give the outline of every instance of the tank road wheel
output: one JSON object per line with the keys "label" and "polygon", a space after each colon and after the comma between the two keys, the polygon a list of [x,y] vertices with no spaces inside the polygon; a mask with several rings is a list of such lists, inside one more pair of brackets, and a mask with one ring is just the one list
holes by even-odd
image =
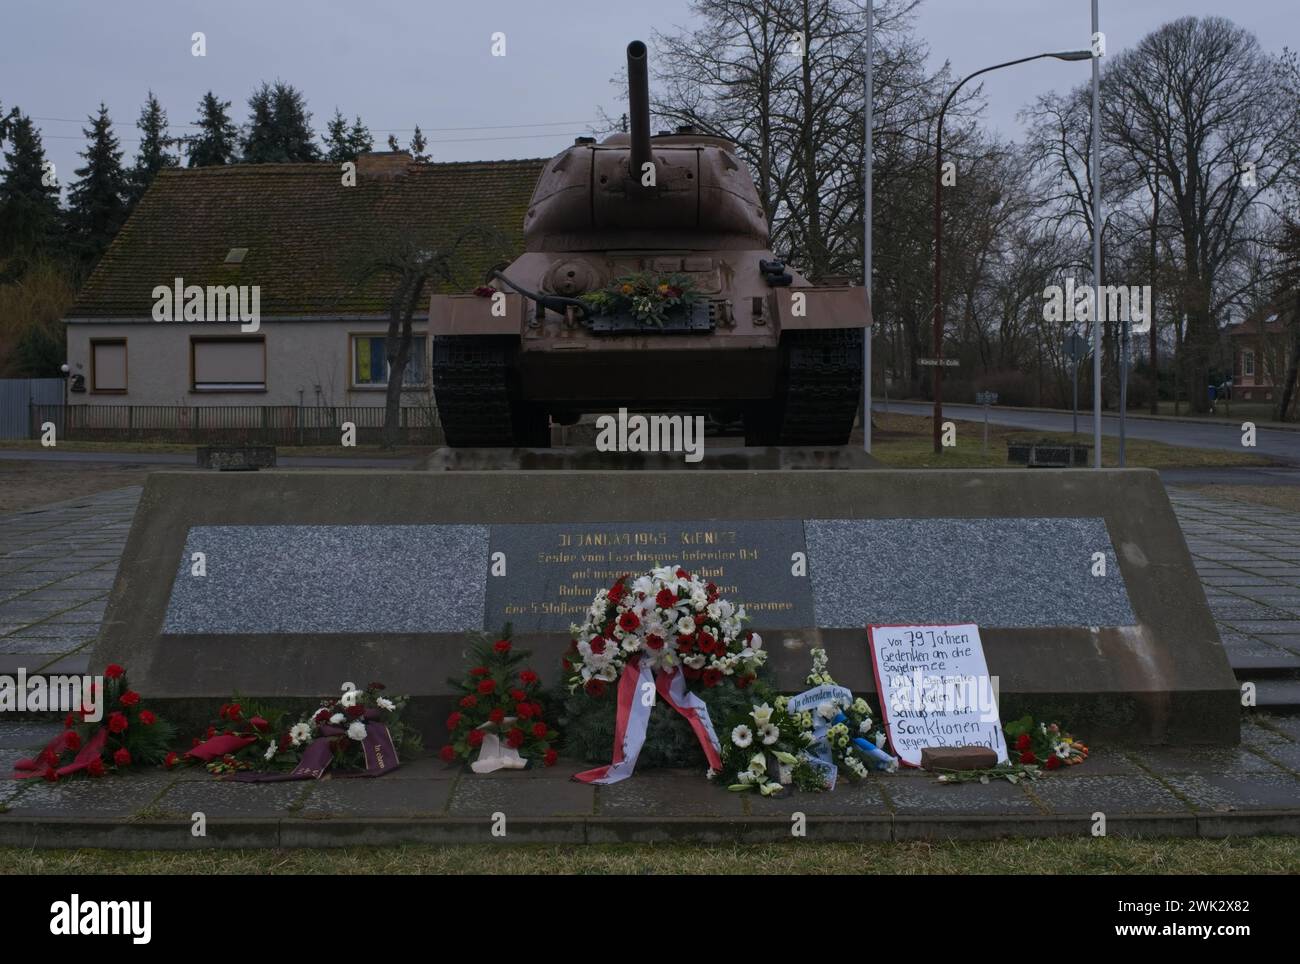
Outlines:
{"label": "tank road wheel", "polygon": [[435,336],[432,349],[432,380],[434,397],[447,445],[453,447],[544,447],[550,444],[547,413],[520,401],[515,360],[517,341],[513,336]]}
{"label": "tank road wheel", "polygon": [[754,403],[746,413],[746,444],[798,446],[847,444],[861,399],[863,368],[863,329],[822,329],[784,332],[781,337],[781,370],[776,397],[769,402]]}

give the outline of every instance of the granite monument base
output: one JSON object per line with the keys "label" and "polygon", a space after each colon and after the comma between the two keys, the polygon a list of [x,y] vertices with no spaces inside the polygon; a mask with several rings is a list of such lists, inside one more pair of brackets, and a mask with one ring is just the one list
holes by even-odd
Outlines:
{"label": "granite monument base", "polygon": [[991,673],[999,678],[1003,720],[1027,713],[1064,722],[1088,738],[1137,743],[1237,743],[1240,695],[1180,530],[1157,474],[1146,470],[836,471],[605,472],[593,470],[518,472],[157,473],[148,477],[91,663],[128,665],[135,687],[182,719],[204,718],[229,694],[295,699],[336,692],[340,682],[379,680],[412,697],[432,740],[451,701],[447,678],[462,673],[466,634],[511,621],[547,684],[560,680],[559,657],[593,592],[617,575],[675,561],[716,581],[734,601],[745,602],[770,651],[774,680],[786,692],[802,688],[812,646],[826,647],[837,680],[856,691],[874,692],[866,624],[977,623]]}

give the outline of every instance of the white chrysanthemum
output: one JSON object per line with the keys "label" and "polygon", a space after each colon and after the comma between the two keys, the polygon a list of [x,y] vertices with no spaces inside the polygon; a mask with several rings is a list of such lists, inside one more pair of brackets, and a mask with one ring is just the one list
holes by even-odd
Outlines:
{"label": "white chrysanthemum", "polygon": [[294,746],[299,746],[309,741],[312,735],[312,729],[308,724],[300,722],[291,727],[289,735]]}
{"label": "white chrysanthemum", "polygon": [[753,734],[749,727],[742,724],[737,726],[732,730],[731,737],[733,744],[741,749],[749,747],[753,741]]}
{"label": "white chrysanthemum", "polygon": [[357,684],[350,682],[344,682],[341,687],[341,692],[346,693],[350,691],[354,691],[358,689]]}
{"label": "white chrysanthemum", "polygon": [[760,732],[761,740],[764,745],[770,746],[776,743],[779,738],[779,731],[777,727],[769,723],[761,727]]}
{"label": "white chrysanthemum", "polygon": [[334,713],[329,719],[330,724],[340,725],[345,721],[346,717],[341,713]]}
{"label": "white chrysanthemum", "polygon": [[681,635],[691,635],[696,629],[694,619],[688,616],[683,616],[676,622],[676,630]]}
{"label": "white chrysanthemum", "polygon": [[383,709],[388,711],[392,711],[396,709],[396,704],[392,701],[384,697],[379,697],[377,701],[378,706]]}
{"label": "white chrysanthemum", "polygon": [[348,737],[355,741],[360,742],[366,738],[367,732],[365,724],[359,720],[355,720],[348,726],[347,733]]}

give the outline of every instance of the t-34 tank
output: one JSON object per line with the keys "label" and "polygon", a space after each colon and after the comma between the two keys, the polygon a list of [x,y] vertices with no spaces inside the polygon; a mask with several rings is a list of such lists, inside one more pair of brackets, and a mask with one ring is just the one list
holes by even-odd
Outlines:
{"label": "t-34 tank", "polygon": [[726,421],[742,416],[749,445],[840,445],[847,442],[861,397],[864,331],[871,319],[864,288],[814,286],[770,251],[766,216],[749,172],[730,141],[685,130],[650,136],[646,46],[636,40],[627,47],[630,133],[612,135],[600,143],[585,137],[547,163],[534,192],[524,224],[524,252],[474,295],[434,295],[430,312],[433,390],[449,446],[548,446],[550,418],[567,425],[585,413],[615,413],[620,407],[647,413],[711,414]]}

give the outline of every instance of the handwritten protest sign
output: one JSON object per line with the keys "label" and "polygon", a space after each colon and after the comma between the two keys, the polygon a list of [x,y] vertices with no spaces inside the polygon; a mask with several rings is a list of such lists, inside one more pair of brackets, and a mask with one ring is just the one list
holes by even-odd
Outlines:
{"label": "handwritten protest sign", "polygon": [[868,626],[868,635],[886,733],[893,751],[904,765],[918,767],[924,747],[986,746],[997,752],[999,762],[1007,762],[1007,752],[998,713],[995,687],[989,675],[978,627],[973,624],[956,625]]}

